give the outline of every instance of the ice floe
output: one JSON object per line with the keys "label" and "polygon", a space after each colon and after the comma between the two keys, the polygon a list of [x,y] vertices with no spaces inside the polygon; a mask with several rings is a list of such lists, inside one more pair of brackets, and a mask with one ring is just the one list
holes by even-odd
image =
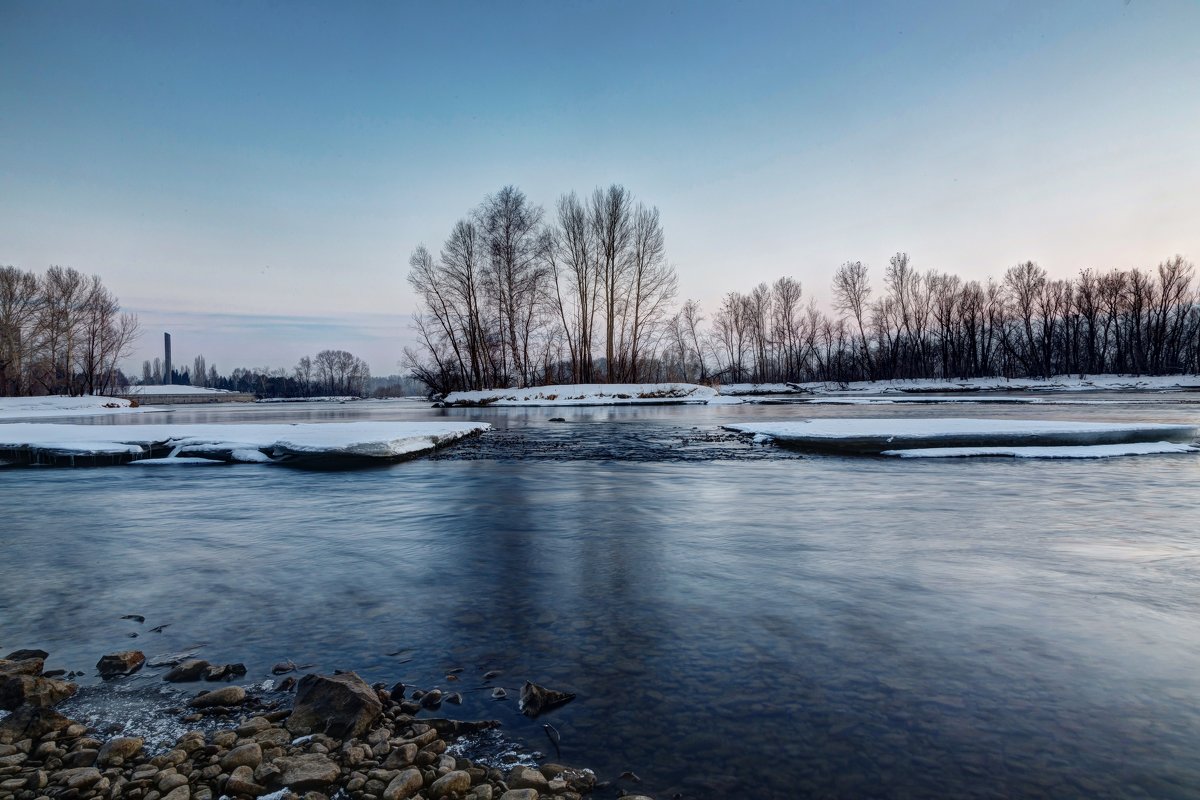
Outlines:
{"label": "ice floe", "polygon": [[6,459],[35,463],[123,463],[148,459],[152,463],[198,463],[194,458],[220,462],[295,462],[395,460],[424,453],[490,427],[485,423],[457,422],[396,422],[364,421],[337,423],[215,425],[72,425],[52,423],[14,423],[0,425],[0,452]]}
{"label": "ice floe", "polygon": [[717,391],[709,387],[680,383],[653,383],[649,384],[583,384],[543,386],[520,389],[500,389],[454,392],[446,396],[440,403],[445,406],[602,406],[606,405],[703,403],[717,397]]}
{"label": "ice floe", "polygon": [[1000,446],[978,447],[942,447],[890,450],[883,451],[881,455],[905,458],[942,458],[997,457],[1053,459],[1087,459],[1142,455],[1200,453],[1200,448],[1188,444],[1165,442],[1137,442],[1124,444],[1069,446],[1050,446],[1006,447]]}
{"label": "ice floe", "polygon": [[725,425],[727,429],[755,436],[756,441],[772,440],[781,444],[807,449],[857,453],[877,453],[924,448],[1042,447],[1117,445],[1136,443],[1166,443],[1189,444],[1197,437],[1197,427],[1190,425],[1147,423],[1102,423],[1040,420],[949,418],[829,418],[791,421],[765,421]]}

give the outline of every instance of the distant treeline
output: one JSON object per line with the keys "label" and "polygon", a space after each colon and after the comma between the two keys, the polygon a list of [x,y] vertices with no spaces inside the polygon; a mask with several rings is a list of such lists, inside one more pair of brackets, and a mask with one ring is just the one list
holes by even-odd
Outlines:
{"label": "distant treeline", "polygon": [[581,199],[574,192],[561,196],[551,216],[511,185],[490,196],[454,225],[437,255],[420,245],[411,256],[409,279],[421,303],[414,321],[419,347],[405,350],[405,365],[434,392],[553,383],[675,380],[709,382],[849,381],[904,378],[1041,377],[1067,373],[1167,374],[1200,371],[1200,313],[1193,266],[1178,255],[1150,270],[1084,270],[1073,280],[1053,280],[1033,261],[1014,266],[998,281],[966,281],[955,275],[915,268],[906,253],[896,253],[884,270],[880,292],[872,288],[869,268],[860,262],[846,262],[833,274],[833,314],[805,299],[800,282],[788,277],[726,296],[709,319],[695,300],[674,305],[678,277],[666,256],[665,238],[658,210],[636,203],[627,189],[614,185]]}
{"label": "distant treeline", "polygon": [[139,327],[135,315],[121,312],[119,302],[96,275],[87,276],[71,268],[52,266],[42,275],[9,266],[0,266],[0,395],[66,394],[105,393],[118,387],[124,381],[117,362],[128,357]]}
{"label": "distant treeline", "polygon": [[[344,350],[323,350],[312,357],[304,356],[293,369],[264,367],[236,368],[226,375],[220,374],[215,365],[208,365],[204,355],[195,356],[191,368],[172,369],[169,383],[249,393],[268,398],[298,398],[332,396],[364,397],[375,392],[378,387],[372,380],[369,367],[364,360]],[[153,385],[163,384],[163,362],[157,358],[143,362],[142,384]]]}

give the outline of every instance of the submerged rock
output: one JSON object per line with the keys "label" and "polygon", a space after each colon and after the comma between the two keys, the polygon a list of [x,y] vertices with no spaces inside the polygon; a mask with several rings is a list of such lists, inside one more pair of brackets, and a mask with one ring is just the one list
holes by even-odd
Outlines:
{"label": "submerged rock", "polygon": [[575,698],[575,694],[551,689],[526,681],[522,689],[519,705],[520,710],[527,716],[535,717],[544,712],[566,704]]}

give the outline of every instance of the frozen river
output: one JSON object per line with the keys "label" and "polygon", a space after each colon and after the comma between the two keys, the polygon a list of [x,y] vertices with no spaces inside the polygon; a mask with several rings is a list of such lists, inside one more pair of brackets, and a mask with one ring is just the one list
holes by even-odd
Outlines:
{"label": "frozen river", "polygon": [[[465,693],[459,716],[499,718],[512,740],[554,755],[540,725],[550,721],[561,734],[562,761],[595,768],[603,780],[630,769],[646,781],[636,788],[661,797],[1168,797],[1200,796],[1200,457],[1185,455],[1061,461],[995,459],[910,461],[872,457],[809,456],[748,442],[719,429],[722,423],[807,416],[951,416],[1200,423],[1200,396],[1182,395],[1087,395],[1085,404],[828,405],[434,410],[408,402],[200,408],[120,417],[120,424],[452,418],[491,421],[498,429],[427,459],[360,471],[306,472],[271,466],[1,470],[0,475],[0,654],[24,646],[50,650],[49,667],[89,670],[101,654],[134,646],[152,655],[203,642],[202,658],[245,662],[257,682],[283,659]],[[534,722],[518,715],[513,698],[526,679],[579,694],[574,702]],[[92,687],[76,702],[123,722],[119,701]],[[479,676],[500,669],[511,699],[492,701]],[[144,626],[119,617],[145,615]]]}

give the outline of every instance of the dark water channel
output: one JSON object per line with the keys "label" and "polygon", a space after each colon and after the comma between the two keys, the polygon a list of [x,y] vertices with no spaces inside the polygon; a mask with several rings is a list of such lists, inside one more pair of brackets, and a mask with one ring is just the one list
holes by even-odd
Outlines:
{"label": "dark water channel", "polygon": [[[631,769],[645,780],[637,789],[662,797],[1200,797],[1200,458],[1159,456],[1094,461],[921,460],[803,456],[722,434],[718,423],[759,417],[920,415],[1200,422],[1197,397],[1148,397],[1082,405],[999,406],[785,406],[437,411],[409,404],[182,410],[112,421],[253,421],[450,416],[491,420],[497,431],[437,456],[380,469],[313,473],[268,466],[0,470],[0,652],[36,645],[52,652],[49,666],[88,670],[104,652],[134,646],[152,655],[202,643],[199,655],[213,661],[244,661],[255,684],[286,657],[322,670],[354,669],[368,679],[463,691],[462,718],[500,718],[512,740],[553,755],[540,725],[550,721],[561,734],[562,761],[592,767],[605,779]],[[574,702],[534,722],[517,715],[514,696],[525,678],[579,694]],[[128,723],[125,707],[86,678],[82,704],[112,702],[109,722]],[[506,702],[489,699],[495,684],[510,689]],[[149,673],[138,690],[161,686]],[[144,614],[144,626],[119,617]],[[488,669],[504,673],[485,686]]]}

